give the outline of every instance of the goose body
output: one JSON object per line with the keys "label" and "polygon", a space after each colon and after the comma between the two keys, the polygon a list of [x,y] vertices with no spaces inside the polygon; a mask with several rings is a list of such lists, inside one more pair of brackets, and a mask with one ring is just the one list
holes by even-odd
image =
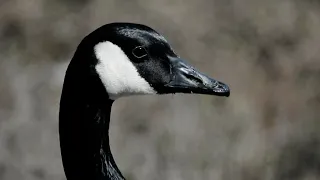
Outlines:
{"label": "goose body", "polygon": [[164,37],[151,28],[141,24],[125,23],[111,23],[103,26],[86,36],[79,45],[69,65],[66,73],[60,102],[59,123],[59,128],[61,152],[65,174],[68,180],[123,180],[124,178],[116,165],[110,150],[108,133],[112,103],[117,99],[124,96],[148,94],[189,93],[229,96],[230,92],[228,86],[203,74],[188,64],[177,55]]}

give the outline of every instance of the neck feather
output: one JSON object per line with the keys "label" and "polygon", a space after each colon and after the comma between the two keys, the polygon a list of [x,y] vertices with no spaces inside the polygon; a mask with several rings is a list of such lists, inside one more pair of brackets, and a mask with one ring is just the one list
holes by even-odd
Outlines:
{"label": "neck feather", "polygon": [[110,150],[109,139],[109,127],[111,108],[113,101],[109,99],[107,94],[98,76],[91,74],[87,76],[84,74],[79,76],[83,77],[75,77],[74,74],[73,69],[69,67],[65,79],[60,105],[59,124],[59,128],[61,152],[65,173],[68,180],[77,180],[81,179],[92,180],[124,180],[123,176],[116,165]]}

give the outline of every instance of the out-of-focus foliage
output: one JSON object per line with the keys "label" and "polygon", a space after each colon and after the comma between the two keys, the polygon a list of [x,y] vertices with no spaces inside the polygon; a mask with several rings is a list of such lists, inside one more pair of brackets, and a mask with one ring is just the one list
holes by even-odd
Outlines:
{"label": "out-of-focus foliage", "polygon": [[111,127],[111,145],[116,161],[128,180],[208,180],[315,180],[320,178],[320,80],[320,0],[186,0],[182,1],[134,0],[76,0],[0,0],[0,180],[65,180],[61,162],[58,133],[58,111],[60,94],[66,67],[81,39],[91,31],[104,24],[117,21],[137,22],[148,25],[165,35],[178,53],[199,69],[216,78],[230,85],[232,91],[229,98],[205,96],[184,95],[149,97],[151,96],[125,98],[116,102],[113,109]]}

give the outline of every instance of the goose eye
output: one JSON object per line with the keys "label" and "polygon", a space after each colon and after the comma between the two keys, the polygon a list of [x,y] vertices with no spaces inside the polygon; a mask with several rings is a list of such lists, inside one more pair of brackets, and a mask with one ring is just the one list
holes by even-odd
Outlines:
{"label": "goose eye", "polygon": [[145,48],[141,46],[137,46],[139,47],[135,47],[132,51],[132,54],[137,58],[142,58],[146,56],[147,56],[147,52]]}

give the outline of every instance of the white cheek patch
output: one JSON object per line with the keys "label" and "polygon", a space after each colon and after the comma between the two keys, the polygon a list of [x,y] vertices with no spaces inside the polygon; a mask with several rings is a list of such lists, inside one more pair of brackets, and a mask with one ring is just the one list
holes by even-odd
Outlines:
{"label": "white cheek patch", "polygon": [[94,48],[95,53],[97,60],[98,58],[98,63],[95,68],[97,72],[109,95],[109,98],[114,100],[120,97],[125,96],[137,94],[156,94],[155,90],[154,90],[146,80],[140,76],[136,68],[128,58],[126,54],[122,51],[120,47],[108,41],[97,44]]}

